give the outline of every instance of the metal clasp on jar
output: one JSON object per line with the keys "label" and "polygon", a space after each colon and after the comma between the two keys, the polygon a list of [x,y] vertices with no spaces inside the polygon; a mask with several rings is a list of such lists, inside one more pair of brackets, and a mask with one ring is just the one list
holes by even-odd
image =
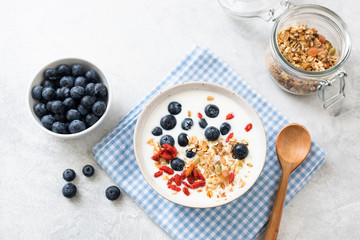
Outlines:
{"label": "metal clasp on jar", "polygon": [[270,21],[275,21],[279,15],[280,15],[285,11],[295,6],[295,4],[288,0],[283,0],[280,2],[280,6],[282,10],[277,16],[275,16],[276,8],[273,8],[269,9],[268,14],[269,15],[264,16],[260,16],[263,20],[267,22]]}
{"label": "metal clasp on jar", "polygon": [[[327,109],[343,99],[345,96],[345,91],[344,93],[345,85],[345,77],[347,77],[347,73],[343,70],[339,70],[335,76],[325,81],[320,82],[317,88],[317,93],[320,100],[324,109]],[[333,85],[336,80],[338,80],[339,78],[339,89],[336,93],[331,96],[326,96],[326,90],[332,89],[330,88],[335,86],[333,86]]]}

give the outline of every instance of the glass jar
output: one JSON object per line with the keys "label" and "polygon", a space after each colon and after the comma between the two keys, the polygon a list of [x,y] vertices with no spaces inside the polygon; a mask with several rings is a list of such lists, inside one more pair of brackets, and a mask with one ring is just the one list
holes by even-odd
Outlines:
{"label": "glass jar", "polygon": [[[249,11],[243,8],[239,8],[240,6],[245,7],[244,3],[249,3],[247,0],[219,0],[220,4],[231,14],[241,18],[255,17],[259,17],[267,21],[273,20],[275,23],[272,30],[269,45],[266,50],[266,65],[271,78],[284,90],[291,93],[299,95],[308,95],[317,93],[324,109],[333,105],[345,97],[345,79],[347,75],[343,67],[351,52],[351,42],[346,24],[343,21],[336,13],[322,6],[310,4],[296,6],[289,1],[277,1],[278,4],[273,8],[256,11]],[[278,33],[287,28],[301,25],[303,24],[315,29],[328,40],[336,49],[336,53],[338,59],[335,65],[323,71],[309,71],[303,70],[292,65],[281,53],[277,43],[277,37]],[[258,3],[262,0],[252,0],[251,3]],[[279,14],[280,10],[285,12]],[[275,18],[276,13],[279,15]]]}

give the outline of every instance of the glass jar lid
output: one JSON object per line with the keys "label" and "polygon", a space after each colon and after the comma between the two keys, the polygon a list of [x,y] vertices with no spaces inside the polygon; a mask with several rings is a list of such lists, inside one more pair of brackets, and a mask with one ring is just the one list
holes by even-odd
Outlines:
{"label": "glass jar lid", "polygon": [[218,1],[225,11],[238,18],[243,19],[256,18],[260,18],[266,21],[275,20],[277,16],[284,12],[286,10],[295,5],[288,0],[218,0]]}

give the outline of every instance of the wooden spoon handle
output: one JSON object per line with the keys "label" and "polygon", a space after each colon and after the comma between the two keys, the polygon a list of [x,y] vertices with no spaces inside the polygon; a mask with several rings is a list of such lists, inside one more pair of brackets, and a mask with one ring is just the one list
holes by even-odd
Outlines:
{"label": "wooden spoon handle", "polygon": [[268,240],[273,240],[277,239],[280,223],[284,205],[286,194],[289,179],[291,172],[283,170],[279,186],[276,197],[274,203],[271,216],[269,222],[266,233],[265,239]]}

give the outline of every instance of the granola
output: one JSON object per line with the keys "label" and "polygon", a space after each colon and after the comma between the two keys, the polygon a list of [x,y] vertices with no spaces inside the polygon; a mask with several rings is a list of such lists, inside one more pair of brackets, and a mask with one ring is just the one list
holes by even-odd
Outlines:
{"label": "granola", "polygon": [[[277,34],[277,43],[280,51],[285,58],[294,66],[300,69],[311,72],[323,71],[336,65],[338,58],[336,54],[336,50],[328,40],[323,35],[318,34],[317,30],[313,28],[311,29],[304,25],[289,27]],[[266,58],[269,72],[275,81],[284,89],[293,93],[303,95],[315,93],[320,82],[320,79],[303,79],[297,75],[291,73],[279,64],[275,62],[268,49]]]}
{"label": "granola", "polygon": [[304,25],[289,27],[277,34],[277,40],[278,46],[280,51],[287,60],[293,65],[298,68],[308,71],[322,71],[332,67],[336,64],[337,61],[336,50],[328,40],[322,35],[318,34],[317,30],[313,28],[311,29]]}

